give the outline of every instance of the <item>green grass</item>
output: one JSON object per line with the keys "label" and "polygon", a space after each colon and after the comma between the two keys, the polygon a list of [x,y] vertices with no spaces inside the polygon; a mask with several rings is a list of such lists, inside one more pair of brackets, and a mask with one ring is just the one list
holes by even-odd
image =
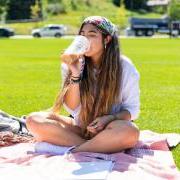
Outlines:
{"label": "green grass", "polygon": [[[2,39],[0,41],[0,109],[17,116],[29,113],[33,111],[37,111],[48,108],[52,105],[58,91],[61,83],[59,54],[70,42],[70,40],[60,39],[30,39],[28,40]],[[140,84],[141,88],[141,114],[139,118],[136,122],[141,129],[149,129],[160,133],[169,132],[173,132],[180,133],[180,83],[180,58],[179,47],[180,39],[122,39],[121,44],[122,52],[131,58],[140,72],[141,76]],[[173,155],[178,168],[180,168],[180,158],[179,154],[180,150],[180,145],[173,150]],[[61,113],[66,114],[64,110]]]}

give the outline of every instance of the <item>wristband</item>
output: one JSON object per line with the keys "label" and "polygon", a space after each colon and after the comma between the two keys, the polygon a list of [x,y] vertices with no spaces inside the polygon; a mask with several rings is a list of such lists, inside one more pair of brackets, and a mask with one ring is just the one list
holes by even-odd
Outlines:
{"label": "wristband", "polygon": [[82,76],[70,76],[74,79],[78,79]]}
{"label": "wristband", "polygon": [[82,82],[81,81],[81,77],[80,77],[76,79],[71,78],[70,81],[71,84],[78,83]]}

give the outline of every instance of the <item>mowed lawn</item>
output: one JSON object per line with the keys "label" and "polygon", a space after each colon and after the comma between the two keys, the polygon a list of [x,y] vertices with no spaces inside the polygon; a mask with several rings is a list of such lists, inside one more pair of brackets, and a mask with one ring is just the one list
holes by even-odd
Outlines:
{"label": "mowed lawn", "polygon": [[[31,112],[49,108],[52,104],[61,86],[60,60],[59,56],[72,40],[60,39],[7,39],[0,39],[0,109],[17,116],[25,115]],[[133,39],[120,39],[121,45],[122,53],[131,58],[139,71],[141,76],[140,84],[141,90],[141,113],[139,118],[136,122],[140,129],[147,129],[162,133],[167,132],[173,132],[180,133],[180,51],[180,39]],[[180,145],[172,150],[178,168],[180,168]],[[67,113],[62,110],[63,115]]]}

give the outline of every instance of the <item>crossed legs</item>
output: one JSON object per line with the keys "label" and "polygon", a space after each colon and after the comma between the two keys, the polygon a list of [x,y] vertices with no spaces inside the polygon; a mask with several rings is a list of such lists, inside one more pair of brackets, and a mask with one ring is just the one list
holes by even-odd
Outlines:
{"label": "crossed legs", "polygon": [[113,121],[107,125],[105,129],[96,135],[96,136],[89,140],[85,140],[81,134],[81,130],[80,127],[72,125],[72,118],[60,115],[52,117],[46,113],[36,112],[38,113],[33,113],[28,116],[26,120],[27,127],[34,136],[37,141],[45,141],[53,144],[65,146],[69,146],[78,145],[78,147],[73,151],[76,152],[85,151],[90,152],[94,152],[109,153],[118,152],[124,149],[134,147],[138,140],[139,134],[139,130],[134,124],[129,121],[125,120],[117,120]]}

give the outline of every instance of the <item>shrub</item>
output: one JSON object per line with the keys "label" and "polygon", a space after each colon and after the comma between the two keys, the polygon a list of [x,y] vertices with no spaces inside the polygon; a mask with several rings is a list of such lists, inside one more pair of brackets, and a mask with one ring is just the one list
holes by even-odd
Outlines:
{"label": "shrub", "polygon": [[66,9],[64,5],[64,4],[55,3],[53,4],[48,4],[46,8],[46,10],[49,14],[54,15],[66,13]]}
{"label": "shrub", "polygon": [[176,0],[172,0],[169,7],[169,15],[172,20],[180,20],[180,1]]}

